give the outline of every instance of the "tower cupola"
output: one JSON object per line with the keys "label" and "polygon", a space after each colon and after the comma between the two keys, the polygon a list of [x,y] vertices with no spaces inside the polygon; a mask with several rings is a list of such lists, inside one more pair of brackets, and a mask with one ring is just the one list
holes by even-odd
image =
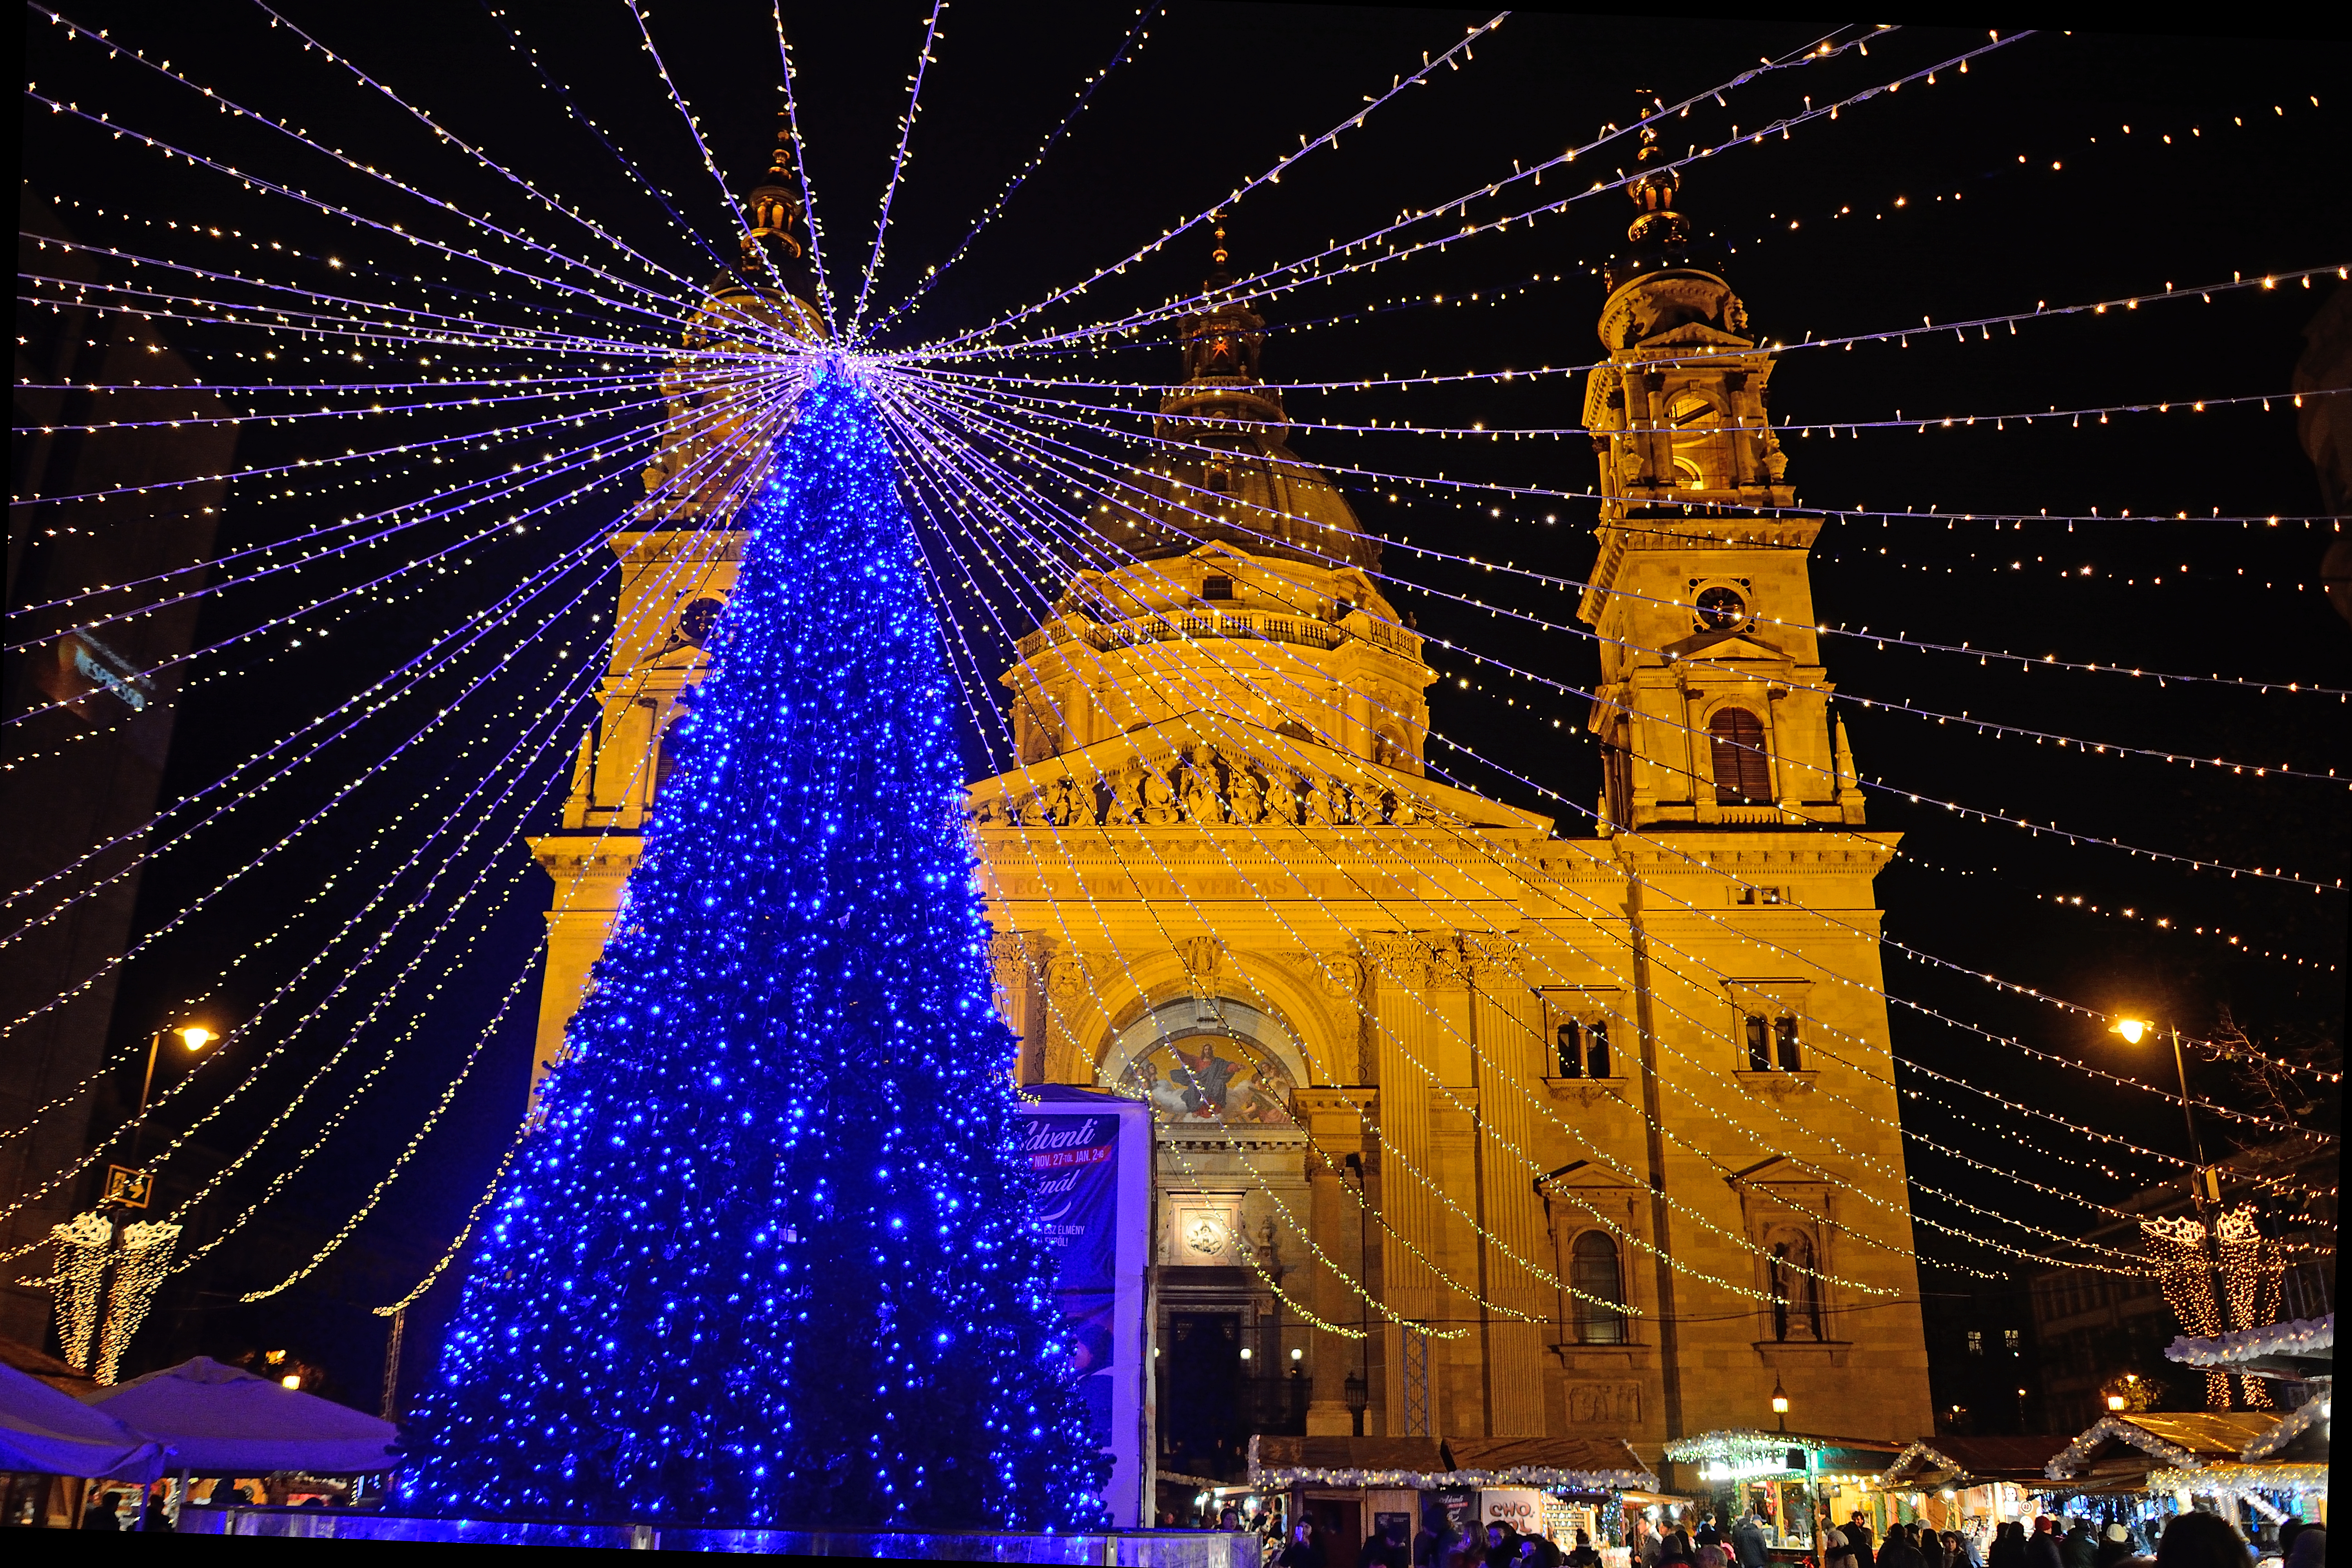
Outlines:
{"label": "tower cupola", "polygon": [[1604,819],[1623,828],[1677,823],[1770,826],[1862,822],[1862,805],[1843,731],[1830,721],[1807,567],[1820,519],[1796,511],[1779,437],[1770,426],[1769,384],[1777,359],[1751,331],[1745,305],[1712,258],[1697,258],[1679,202],[1680,178],[1646,127],[1639,173],[1626,185],[1635,210],[1626,250],[1610,263],[1598,331],[1608,356],[1590,374],[1583,412],[1600,467],[1599,551],[1579,615],[1599,631],[1603,677],[1589,721],[1604,744]]}

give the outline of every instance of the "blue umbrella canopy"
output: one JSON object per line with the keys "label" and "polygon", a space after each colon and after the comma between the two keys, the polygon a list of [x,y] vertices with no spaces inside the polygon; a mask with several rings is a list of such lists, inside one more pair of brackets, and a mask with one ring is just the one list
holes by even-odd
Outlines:
{"label": "blue umbrella canopy", "polygon": [[12,1367],[0,1364],[0,1470],[88,1477],[96,1479],[145,1482],[158,1478],[166,1469],[162,1445],[129,1428],[120,1420]]}

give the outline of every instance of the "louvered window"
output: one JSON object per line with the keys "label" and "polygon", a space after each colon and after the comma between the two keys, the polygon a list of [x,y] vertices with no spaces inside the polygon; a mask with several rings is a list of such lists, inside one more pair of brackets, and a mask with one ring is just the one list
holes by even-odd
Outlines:
{"label": "louvered window", "polygon": [[1754,713],[1743,709],[1728,708],[1718,710],[1708,723],[1717,803],[1769,803],[1771,797],[1770,773],[1762,724]]}

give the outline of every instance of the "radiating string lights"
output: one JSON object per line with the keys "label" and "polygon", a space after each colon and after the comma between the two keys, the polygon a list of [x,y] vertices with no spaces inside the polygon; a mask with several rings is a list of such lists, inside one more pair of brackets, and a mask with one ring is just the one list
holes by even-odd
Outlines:
{"label": "radiating string lights", "polygon": [[[482,989],[488,1021],[470,1032],[438,1026],[457,981],[493,947],[489,918],[529,882],[517,841],[549,814],[597,686],[645,625],[606,633],[604,533],[617,526],[797,527],[767,477],[729,465],[782,437],[787,465],[809,461],[812,441],[856,470],[866,521],[908,509],[919,555],[818,541],[796,603],[803,627],[755,627],[744,587],[725,612],[731,649],[758,659],[761,636],[833,629],[777,674],[775,692],[838,704],[921,750],[936,773],[950,688],[998,770],[1078,804],[984,817],[975,832],[1024,834],[1038,860],[1067,875],[1058,941],[1110,924],[1083,869],[1105,860],[1171,890],[1150,912],[1148,939],[1118,938],[1079,987],[1087,994],[1167,985],[1163,963],[1215,910],[1156,828],[1190,822],[1204,831],[1198,857],[1266,908],[1264,923],[1315,968],[1299,984],[1322,988],[1381,1070],[1479,1130],[1511,1180],[1547,1181],[1563,1148],[1633,1189],[1648,1184],[1641,1161],[1596,1131],[1529,1070],[1547,1058],[1547,997],[1590,971],[1640,975],[1622,986],[1654,1037],[1639,1070],[1742,1107],[1744,1130],[1809,1182],[1832,1183],[1883,1146],[1915,1151],[1923,1168],[1891,1188],[1856,1193],[1835,1258],[1778,1254],[1682,1191],[1661,1192],[1658,1224],[1706,1239],[1696,1255],[1566,1187],[1549,1201],[1694,1289],[1787,1311],[1793,1279],[1853,1302],[1902,1294],[1880,1266],[1994,1268],[2048,1262],[2070,1238],[2017,1203],[2123,1216],[2135,1167],[2185,1164],[2101,1126],[2106,1096],[2175,1097],[2069,1055],[2038,1035],[1993,1028],[1823,960],[1817,936],[2025,999],[2037,1016],[2104,1016],[1847,911],[1705,906],[1689,889],[1772,890],[1766,873],[1681,847],[1563,797],[1572,792],[1524,748],[1586,734],[1583,710],[1602,695],[1516,639],[1599,632],[1563,612],[1594,584],[1559,567],[1568,534],[1600,501],[1560,457],[1595,433],[1505,396],[1553,394],[1595,366],[1415,362],[1361,329],[1411,311],[1461,321],[1553,308],[1591,283],[1586,263],[1514,269],[1496,237],[1539,221],[1566,235],[1593,199],[1631,181],[1585,180],[1595,156],[1696,115],[1686,153],[1671,166],[1733,170],[1767,141],[1801,145],[1912,89],[1950,95],[2028,34],[1899,68],[1879,58],[1891,29],[1845,29],[1762,59],[1710,89],[1658,96],[1632,121],[1553,154],[1449,172],[1444,197],[1195,291],[1141,303],[1125,279],[1244,203],[1271,203],[1307,160],[1338,160],[1373,119],[1401,119],[1475,68],[1506,17],[1476,24],[1365,86],[1357,106],[1190,202],[1154,237],[1109,238],[1066,280],[979,317],[948,321],[935,284],[1013,213],[1091,106],[1125,85],[1124,69],[1163,18],[1138,10],[1107,63],[947,248],[943,259],[886,290],[889,243],[911,244],[892,216],[923,167],[918,121],[955,65],[940,49],[944,4],[929,7],[872,236],[855,274],[827,275],[813,179],[799,147],[790,51],[775,12],[788,142],[778,150],[808,230],[808,289],[760,260],[759,226],[714,150],[685,80],[664,60],[667,23],[632,0],[628,26],[709,188],[677,190],[633,158],[611,116],[592,117],[514,16],[496,14],[518,68],[621,163],[631,198],[651,198],[643,222],[610,218],[593,181],[559,191],[402,92],[391,76],[264,7],[275,49],[381,107],[415,145],[442,149],[525,220],[312,132],[294,116],[232,100],[202,71],[43,7],[45,41],[29,99],[50,135],[119,145],[170,174],[163,195],[59,200],[82,233],[36,238],[31,313],[51,321],[169,329],[200,368],[184,388],[217,401],[180,419],[109,400],[131,377],[73,373],[26,383],[59,399],[87,397],[88,408],[43,418],[43,437],[135,437],[207,421],[253,443],[202,473],[39,483],[45,539],[101,538],[110,515],[232,486],[241,531],[201,559],[45,586],[5,639],[37,654],[70,631],[127,634],[202,608],[215,636],[142,666],[180,694],[250,692],[285,677],[293,649],[327,637],[339,656],[397,616],[420,618],[378,665],[168,804],[9,892],[0,945],[28,944],[142,869],[170,869],[242,833],[250,854],[202,878],[118,957],[65,977],[14,1031],[186,942],[193,922],[286,881],[301,853],[354,823],[350,859],[283,900],[283,916],[211,969],[205,995],[236,983],[262,999],[237,1027],[240,1060],[186,1074],[157,1101],[186,1123],[154,1163],[180,1161],[201,1128],[236,1128],[232,1150],[166,1223],[112,1265],[140,1288],[119,1323],[79,1292],[80,1242],[60,1235],[59,1322],[111,1367],[166,1273],[239,1258],[246,1226],[263,1205],[317,1175],[318,1153],[376,1110],[411,1068],[430,1090],[344,1219],[292,1268],[238,1281],[247,1300],[288,1291],[349,1244],[438,1133],[529,988],[527,966]],[[525,1126],[456,1242],[398,1304],[413,1305],[445,1272],[469,1272],[458,1349],[436,1407],[445,1435],[470,1425],[418,1495],[448,1506],[576,1503],[544,1469],[487,1457],[499,1443],[521,1451],[516,1415],[465,1391],[499,1380],[530,1421],[574,1427],[600,1407],[598,1365],[656,1365],[705,1300],[651,1283],[661,1247],[757,1296],[755,1358],[780,1387],[830,1387],[849,1407],[866,1397],[835,1375],[844,1343],[899,1409],[967,1354],[1012,1387],[1011,1352],[956,1344],[973,1321],[927,1318],[935,1238],[909,1235],[815,1149],[807,1106],[759,1100],[756,1132],[714,1118],[768,1038],[712,1033],[690,1084],[673,1060],[629,1043],[655,1041],[683,992],[656,930],[700,930],[705,973],[740,983],[756,938],[707,890],[739,888],[743,868],[711,862],[702,885],[679,869],[693,855],[680,816],[658,810],[638,880],[541,1123]],[[1190,547],[1280,543],[1210,495],[1205,467],[1223,439],[1153,411],[1179,387],[1131,360],[1203,312],[1306,298],[1328,302],[1276,331],[1314,332],[1327,368],[1263,393],[1319,400],[1290,426],[1367,459],[1316,467],[1399,522],[1382,543],[1411,570],[1365,568],[1370,595],[1411,592],[1438,625],[1400,614],[1281,603],[1265,611],[1263,636],[1227,635],[1197,578],[1154,556],[1139,571],[1118,520],[1150,504]],[[2282,602],[2308,590],[2251,563],[2183,552],[2155,568],[2101,553],[2149,521],[2196,530],[2335,530],[2341,520],[2233,510],[2101,484],[2097,504],[2047,510],[2027,495],[2004,513],[1864,505],[1657,509],[1657,526],[1704,517],[1756,530],[1798,517],[1849,525],[1809,559],[1814,571],[1868,562],[1934,584],[2028,581],[2069,592],[2205,589],[2247,567]],[[2121,717],[2099,723],[2047,723],[1966,668],[2126,679],[2253,697],[2347,699],[2344,688],[2061,658],[1871,628],[1759,619],[1759,632],[1927,657],[1977,683],[1954,700],[1870,691],[1848,671],[1835,699],[1865,712],[2270,793],[2345,783],[2316,744],[2210,748],[2134,738]],[[927,884],[861,869],[877,900],[930,900],[963,921],[959,830],[942,817],[946,773],[891,798],[849,783],[787,824],[769,800],[730,796],[706,781],[750,765],[771,738],[745,706],[747,685],[721,659],[673,753],[650,747],[625,759],[630,776],[675,766],[656,798],[700,802],[771,829],[818,859],[894,837],[919,839]],[[1551,1322],[1569,1305],[1646,1316],[1642,1301],[1597,1295],[1481,1204],[1448,1188],[1439,1161],[1374,1122],[1385,1196],[1349,1189],[1384,1255],[1437,1298],[1513,1323]],[[1138,693],[1160,704],[1150,732],[1180,747],[1160,772],[1169,805],[1149,792],[1142,763],[1028,743],[999,699],[1007,652],[1025,658],[1032,625],[1088,616]],[[2341,281],[2340,263],[1948,317],[1933,298],[1843,334],[1808,331],[1757,348],[1789,358],[1965,342],[1986,357],[2038,352],[2051,322],[2101,318],[2116,332],[2178,319],[2167,307]],[[2294,393],[1948,404],[1927,416],[1910,405],[1774,426],[1844,456],[1844,445],[2035,433],[2051,440],[2127,418],[2143,426],[2288,415]],[[2060,844],[2121,852],[2168,875],[2221,876],[2337,893],[2341,879],[2313,865],[2237,864],[2193,841],[2064,828],[2030,800],[2017,807],[1965,773],[1907,786],[1898,768],[1851,770],[1853,791],[1929,809],[1980,836],[2025,830],[2027,848]],[[541,1222],[522,1194],[560,1197],[562,1175],[635,1155],[611,1152],[609,1132],[659,1152],[713,1141],[766,1140],[794,1173],[761,1199],[794,1215],[788,1230],[682,1175],[686,1162],[614,1180],[586,1225],[609,1247],[593,1258]],[[1435,715],[1412,695],[1374,692],[1355,719],[1396,732],[1418,727],[1412,769],[1327,760],[1359,755],[1285,650],[1322,640],[1409,647],[1443,670]],[[908,1133],[936,1123],[935,1085],[861,1079],[887,1145],[856,1181],[914,1204],[962,1203],[950,1226],[1004,1218]],[[1272,1196],[1288,1241],[1345,1289],[1306,1300],[1239,1245],[1265,1289],[1315,1331],[1354,1339],[1367,1331],[1337,1321],[1328,1302],[1359,1304],[1370,1319],[1426,1328],[1314,1235],[1232,1128],[1207,1151]],[[1965,194],[1924,187],[1775,212],[1734,248],[1825,245],[1869,223],[1957,219]],[[2145,924],[2314,973],[2337,968],[2283,940],[2145,914],[2154,897],[2052,893],[2054,878],[1991,885],[1988,895]],[[1758,1066],[1716,999],[1748,983],[1720,942],[1817,988],[1784,1003],[1792,1056]],[[799,938],[888,966],[929,935],[892,937],[862,925],[840,889],[794,881],[773,908]],[[1994,1047],[2099,1093],[2042,1103],[1990,1068],[1957,1069],[1867,1019],[1891,1010]],[[821,1348],[790,1324],[825,1258],[847,1274],[881,1270],[888,1309]],[[128,731],[121,713],[67,731],[89,704],[63,699],[8,717],[25,741],[4,765],[21,778]],[[1369,1002],[1384,963],[1459,979],[1491,1012],[1403,1026]],[[716,1482],[741,1500],[772,1496],[793,1446],[816,1441],[790,1416],[741,1429]],[[807,994],[846,1037],[913,1027],[887,998],[859,988],[856,964],[803,966]],[[986,1036],[956,1080],[994,1106],[1000,1041],[960,947],[929,994]],[[1461,889],[1483,878],[1548,886],[1561,857],[1590,856],[1580,882],[1508,932]],[[1649,906],[1669,918],[1638,950],[1599,888],[1604,856],[1654,871]],[[2020,130],[1998,176],[2023,187],[2081,174],[2085,152]],[[501,1310],[579,1342],[562,1364],[511,1365],[486,1324]],[[1409,887],[1368,879],[1345,836],[1412,835],[1425,879]],[[1531,809],[1524,839],[1475,827],[1448,805],[1490,778]],[[1277,727],[1284,745],[1244,781],[1192,759],[1231,743],[1234,725]],[[2201,140],[2219,123],[2103,128],[2091,140],[2095,159]],[[1697,712],[1656,721],[1684,783],[1705,788],[1710,733]],[[1629,1090],[1621,1121],[1681,1159],[1705,1140]],[[993,1277],[973,1310],[1020,1321],[1039,1304],[1021,1268]],[[1328,931],[1349,921],[1450,933],[1412,946],[1335,946]],[[906,718],[877,658],[944,660],[917,683],[929,708]],[[142,94],[172,95],[221,115],[241,138],[210,142]],[[920,1469],[879,1469],[879,1517],[917,1517]],[[886,647],[815,586],[887,600]],[[466,1247],[523,1270],[558,1304],[516,1299]],[[656,1495],[628,1456],[589,1486],[608,1497]],[[1750,107],[1743,92],[1844,82],[1816,91],[1801,113]],[[1273,985],[1244,965],[1222,971],[1234,998],[1279,1010]],[[2251,1138],[2294,1131],[2273,1117],[2199,1099]],[[1324,893],[1294,894],[1265,868],[1318,859]],[[1020,1435],[1001,1424],[988,1439],[995,1482],[1013,1477]],[[2228,129],[2257,150],[2270,126],[2300,125],[2301,103]],[[1247,711],[1202,679],[1203,653],[1247,683]],[[1061,1067],[1116,1088],[1129,1063],[1111,1053]],[[111,1142],[63,1170],[34,1173],[17,1205],[70,1181]],[[624,1303],[615,1322],[562,1310],[562,1290]],[[2234,1315],[2260,1314],[2259,1270],[2225,1286]],[[1024,1474],[1076,1495],[1077,1468],[1055,1457]],[[1737,673],[1730,660],[1694,649],[1682,670],[1698,681]],[[672,1441],[688,1419],[667,1389],[648,1429]],[[1525,531],[1498,552],[1456,531],[1464,522]],[[2069,1254],[2125,1274],[2147,1260],[2123,1248]],[[1361,1080],[1362,1060],[1310,1064],[1324,1086]],[[437,763],[445,775],[387,805],[415,769]],[[1119,595],[1147,585],[1167,602],[1137,614]],[[1457,1267],[1456,1234],[1476,1238],[1482,1269]],[[1205,1189],[1213,1175],[1180,1147],[1182,1180]],[[1505,935],[1569,954],[1522,962]],[[21,1126],[21,1138],[75,1098],[52,1097]],[[1654,363],[1659,369],[1704,366],[1706,346]],[[1004,1258],[1019,1251],[1018,1225],[988,1232]],[[1826,685],[1795,679],[1782,695],[1820,698]],[[1034,717],[1066,726],[1071,715],[1049,701]],[[188,192],[222,197],[218,222]]]}

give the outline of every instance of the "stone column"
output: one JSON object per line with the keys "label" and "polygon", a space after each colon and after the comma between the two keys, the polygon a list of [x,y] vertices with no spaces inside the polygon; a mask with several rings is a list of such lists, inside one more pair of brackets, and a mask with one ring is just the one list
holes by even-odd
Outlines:
{"label": "stone column", "polygon": [[[1555,1308],[1554,1293],[1535,1272],[1553,1264],[1528,1152],[1534,1147],[1536,1113],[1530,1096],[1540,1091],[1546,1058],[1543,1006],[1528,984],[1515,952],[1494,939],[1467,939],[1473,959],[1482,1205],[1489,1238],[1482,1241],[1484,1293],[1490,1303],[1541,1320]],[[1488,1309],[1485,1315],[1487,1435],[1497,1437],[1540,1436],[1545,1431],[1543,1361],[1547,1327]]]}
{"label": "stone column", "polygon": [[[1346,1188],[1348,1174],[1330,1162],[1360,1149],[1364,1138],[1357,1098],[1343,1091],[1301,1089],[1294,1093],[1294,1105],[1307,1121],[1316,1146],[1330,1157],[1310,1152],[1305,1163],[1310,1189],[1309,1220],[1313,1240],[1325,1257],[1313,1262],[1313,1289],[1294,1291],[1326,1323],[1354,1329],[1368,1312],[1349,1283],[1361,1278],[1360,1207]],[[1359,1341],[1310,1326],[1311,1389],[1306,1427],[1310,1435],[1349,1435],[1354,1430],[1345,1397],[1345,1378],[1359,1366]]]}
{"label": "stone column", "polygon": [[[1370,936],[1366,943],[1373,969],[1376,1080],[1377,1201],[1387,1224],[1380,1232],[1380,1298],[1396,1319],[1424,1322],[1439,1314],[1442,1282],[1424,1258],[1437,1256],[1438,1202],[1429,1184],[1435,1180],[1430,1137],[1431,1068],[1436,1058],[1431,1019],[1431,951],[1425,940],[1401,934]],[[1382,1434],[1404,1436],[1408,1415],[1404,1342],[1393,1318],[1382,1329],[1384,1373],[1374,1393],[1383,1415]]]}
{"label": "stone column", "polygon": [[1044,947],[1045,940],[1037,933],[1013,931],[993,934],[989,944],[996,1005],[1006,1025],[1020,1039],[1015,1082],[1031,1086],[1044,1081],[1050,1026],[1045,1004]]}

